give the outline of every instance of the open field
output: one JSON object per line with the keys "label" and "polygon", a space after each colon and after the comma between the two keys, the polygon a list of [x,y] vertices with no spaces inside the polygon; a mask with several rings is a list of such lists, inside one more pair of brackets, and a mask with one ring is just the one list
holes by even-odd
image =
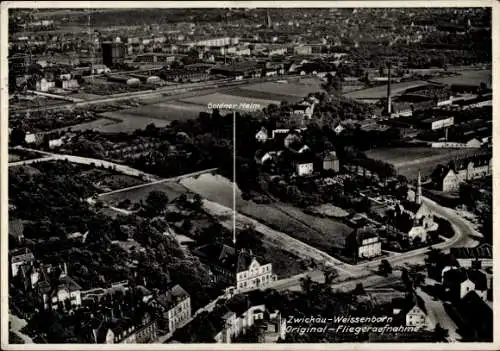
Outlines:
{"label": "open field", "polygon": [[107,118],[99,118],[99,119],[89,122],[68,126],[51,130],[49,132],[69,131],[67,130],[75,131],[96,130],[100,131],[111,127],[121,123],[115,119]]}
{"label": "open field", "polygon": [[205,106],[204,108],[210,104],[236,104],[245,103],[254,104],[258,104],[262,106],[262,108],[266,107],[270,104],[279,104],[280,101],[267,99],[260,99],[240,96],[236,96],[228,94],[216,93],[211,94],[199,96],[179,100],[182,102]]}
{"label": "open field", "polygon": [[[334,253],[338,247],[343,247],[345,236],[351,232],[352,229],[343,224],[327,218],[319,218],[315,216],[305,214],[299,209],[289,205],[281,203],[273,204],[257,204],[251,201],[246,201],[241,198],[241,192],[236,188],[236,210],[241,213],[257,220],[276,230],[281,231],[318,249],[323,250],[328,253]],[[218,175],[216,176],[205,174],[195,178],[185,178],[180,183],[190,190],[211,201],[213,201],[229,208],[234,208],[233,201],[233,183],[228,179]]]}
{"label": "open field", "polygon": [[112,205],[115,205],[122,201],[126,199],[130,200],[133,203],[138,203],[141,201],[145,201],[151,191],[159,191],[165,193],[170,201],[171,201],[183,194],[188,193],[187,189],[178,183],[174,182],[165,182],[163,183],[159,183],[148,185],[143,187],[126,190],[121,192],[103,195],[100,199],[104,201],[108,202]]}
{"label": "open field", "polygon": [[[344,238],[350,232],[348,227],[340,223],[326,219],[320,219],[316,217],[303,214],[299,214],[300,210],[291,208],[287,205],[259,204],[247,201],[237,201],[237,210],[245,215],[255,219],[272,228],[287,234],[294,238],[325,252],[325,253],[335,255],[344,244]],[[289,213],[294,213],[291,217]],[[287,210],[285,213],[283,209]]]}
{"label": "open field", "polygon": [[105,133],[117,133],[122,132],[127,133],[132,132],[138,129],[144,129],[147,125],[152,123],[159,127],[163,127],[168,125],[170,121],[162,119],[155,118],[141,117],[136,116],[138,115],[131,114],[126,110],[121,111],[107,112],[100,115],[107,117],[120,120],[122,121],[111,124],[99,126],[98,130]]}
{"label": "open field", "polygon": [[[344,95],[345,97],[353,99],[378,99],[385,98],[387,94],[387,87],[385,84],[379,86],[350,92]],[[409,82],[395,83],[391,84],[391,91],[393,96],[401,94],[408,89],[427,85],[428,83],[424,81],[418,80]]]}
{"label": "open field", "polygon": [[239,96],[243,97],[259,99],[270,99],[275,100],[280,102],[282,101],[286,101],[289,103],[295,103],[300,101],[303,97],[292,96],[279,93],[279,89],[276,93],[271,93],[262,91],[245,89],[241,88],[236,88],[227,93],[234,96]]}
{"label": "open field", "polygon": [[253,250],[255,254],[266,262],[271,262],[273,266],[273,272],[277,275],[279,279],[287,278],[303,272],[306,268],[300,257],[299,257],[276,246],[268,243],[264,239],[260,238],[262,245],[258,248]]}
{"label": "open field", "polygon": [[403,175],[411,179],[416,178],[419,171],[423,177],[429,176],[438,164],[445,164],[456,158],[471,156],[479,151],[476,149],[457,149],[418,147],[404,147],[402,148],[386,148],[374,149],[366,152],[367,157],[374,159],[383,161],[394,165],[399,174]]}
{"label": "open field", "polygon": [[431,81],[445,84],[450,84],[448,85],[458,84],[456,85],[462,84],[479,86],[482,82],[487,83],[491,80],[492,70],[464,70],[466,71],[461,71],[459,75],[434,79]]}
{"label": "open field", "polygon": [[199,194],[204,198],[230,208],[234,208],[233,197],[233,183],[228,179],[219,175],[203,174],[197,177],[184,178],[180,182],[183,186],[192,191]]}
{"label": "open field", "polygon": [[309,78],[305,79],[301,79],[292,81],[287,83],[269,82],[260,83],[254,84],[240,88],[244,90],[254,91],[271,94],[276,94],[283,95],[300,98],[304,98],[310,93],[320,92],[323,91],[320,80],[313,78]]}

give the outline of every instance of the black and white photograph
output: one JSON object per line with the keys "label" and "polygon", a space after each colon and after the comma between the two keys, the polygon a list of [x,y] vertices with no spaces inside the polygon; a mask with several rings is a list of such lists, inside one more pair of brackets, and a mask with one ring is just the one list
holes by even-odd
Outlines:
{"label": "black and white photograph", "polygon": [[105,344],[162,344],[166,351],[183,344],[211,344],[216,350],[226,344],[302,344],[338,344],[361,350],[382,343],[449,347],[495,349],[493,269],[493,86],[494,38],[498,5],[495,1],[458,1],[451,8],[429,3],[424,7],[401,1],[344,3],[334,1],[291,4],[282,1],[258,2],[134,2],[12,2],[2,5],[2,151],[2,349],[21,349],[31,343],[48,350],[57,344],[93,346]]}

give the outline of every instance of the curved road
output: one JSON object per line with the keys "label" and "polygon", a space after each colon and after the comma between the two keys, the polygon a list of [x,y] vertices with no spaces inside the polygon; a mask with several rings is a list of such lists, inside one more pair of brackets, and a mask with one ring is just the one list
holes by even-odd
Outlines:
{"label": "curved road", "polygon": [[[353,288],[355,284],[360,282],[364,284],[377,285],[394,278],[394,274],[388,278],[379,276],[375,273],[382,259],[386,259],[394,266],[401,266],[408,264],[423,263],[429,248],[427,247],[400,254],[394,253],[386,257],[376,259],[356,265],[347,264],[284,233],[274,230],[259,222],[240,213],[236,213],[237,226],[244,224],[253,224],[256,230],[263,234],[265,239],[271,243],[302,257],[308,257],[332,266],[338,270],[340,281],[332,285],[337,288]],[[472,224],[459,215],[455,210],[442,206],[432,200],[424,197],[423,201],[436,215],[446,219],[450,222],[455,232],[454,236],[441,243],[431,246],[437,249],[446,250],[452,247],[475,246],[482,235],[473,228]],[[207,211],[217,217],[225,215],[233,216],[233,209],[205,200],[203,205]],[[277,281],[272,285],[275,289],[297,289],[300,285],[300,279],[304,277],[304,273],[293,277]],[[314,280],[324,280],[322,271],[312,271],[307,274]],[[226,221],[225,226],[230,227],[230,221]]]}

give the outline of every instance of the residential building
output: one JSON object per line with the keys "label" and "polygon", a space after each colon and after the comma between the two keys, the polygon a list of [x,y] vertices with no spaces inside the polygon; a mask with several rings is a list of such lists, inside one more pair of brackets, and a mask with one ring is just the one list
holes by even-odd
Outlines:
{"label": "residential building", "polygon": [[132,344],[151,343],[157,340],[157,321],[146,312],[139,322],[135,322],[130,318],[107,318],[102,320],[96,327],[92,329],[91,338],[92,342],[96,343],[113,344]]}
{"label": "residential building", "polygon": [[339,123],[334,129],[334,132],[338,135],[344,131],[345,129],[344,125],[343,127],[342,124]]}
{"label": "residential building", "polygon": [[[44,309],[48,310],[61,308],[65,310],[69,308],[78,308],[81,304],[81,288],[72,278],[67,275],[67,268],[65,262],[62,269],[48,265],[43,265],[31,273],[31,278],[32,286],[38,294],[41,300]],[[69,300],[69,306],[67,306],[68,302]]]}
{"label": "residential building", "polygon": [[266,142],[268,138],[268,133],[266,128],[264,127],[262,127],[258,133],[257,133],[255,137],[258,142]]}
{"label": "residential building", "polygon": [[453,300],[457,301],[463,299],[469,292],[474,291],[485,301],[487,298],[487,278],[485,274],[478,270],[466,270],[462,268],[454,268],[443,273],[443,284],[444,290]]}
{"label": "residential building", "polygon": [[406,325],[421,328],[425,328],[427,327],[429,323],[428,318],[425,312],[421,307],[416,304],[406,313]]}
{"label": "residential building", "polygon": [[47,92],[51,89],[55,87],[55,82],[51,81],[46,80],[48,79],[43,78],[36,82],[35,87],[36,90],[42,92]]}
{"label": "residential building", "polygon": [[403,298],[397,298],[393,299],[393,315],[400,320],[406,324],[406,326],[421,329],[425,329],[430,330],[433,326],[427,314],[427,312],[424,301],[415,293],[413,293]]}
{"label": "residential building", "polygon": [[304,176],[311,175],[314,171],[314,169],[313,162],[296,162],[295,169],[296,174],[299,176]]}
{"label": "residential building", "polygon": [[313,115],[314,111],[315,104],[304,101],[304,102],[294,106],[293,109],[293,114],[303,116],[307,119],[311,119]]}
{"label": "residential building", "polygon": [[480,178],[492,175],[492,155],[479,155],[468,158],[452,161],[446,166],[441,165],[436,168],[432,175],[433,182],[438,189],[444,192],[458,191],[460,184],[466,181]]}
{"label": "residential building", "polygon": [[236,275],[236,289],[239,291],[245,291],[252,290],[267,286],[272,282],[276,280],[277,276],[273,272],[271,263],[261,264],[253,254],[251,251],[242,250],[238,256]]}
{"label": "residential building", "polygon": [[269,312],[266,308],[265,304],[255,304],[246,300],[243,305],[232,306],[222,317],[214,317],[221,319],[220,324],[220,330],[214,337],[215,343],[224,343],[229,344],[236,340],[240,336],[245,334],[249,329],[255,326],[264,326],[264,339],[270,343],[275,342],[280,338],[284,340],[286,333],[286,319],[282,317],[280,311]]}
{"label": "residential building", "polygon": [[168,332],[173,332],[178,328],[182,326],[191,319],[191,303],[190,296],[178,283],[164,294],[162,294],[155,299],[154,304],[159,307],[163,314],[163,318],[168,328]]}
{"label": "residential building", "polygon": [[368,259],[382,255],[381,254],[381,244],[379,236],[373,231],[366,228],[357,228],[347,236],[345,244],[345,250],[348,255],[356,259]]}
{"label": "residential building", "polygon": [[327,152],[327,153],[323,159],[323,169],[326,170],[332,170],[335,172],[339,172],[340,168],[340,165],[339,160],[335,151],[329,151],[331,152]]}
{"label": "residential building", "polygon": [[267,286],[278,278],[273,272],[272,263],[261,263],[253,253],[243,249],[237,252],[233,247],[223,244],[216,243],[205,245],[196,249],[194,253],[209,267],[210,273],[214,282],[221,282],[226,284],[230,287],[235,287],[236,290],[251,290]]}
{"label": "residential building", "polygon": [[27,248],[23,248],[21,249],[14,250],[9,253],[10,257],[12,277],[16,277],[20,271],[20,267],[25,264],[32,266],[35,260],[33,253]]}
{"label": "residential building", "polygon": [[484,269],[493,268],[493,259],[492,255],[493,253],[491,244],[484,243],[472,248],[467,247],[451,248],[450,253],[456,260],[460,266],[465,268]]}

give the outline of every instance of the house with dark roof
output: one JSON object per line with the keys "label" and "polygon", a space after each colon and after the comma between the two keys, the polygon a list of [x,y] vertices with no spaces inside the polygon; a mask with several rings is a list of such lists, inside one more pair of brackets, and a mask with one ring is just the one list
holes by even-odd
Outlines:
{"label": "house with dark roof", "polygon": [[35,260],[33,253],[27,248],[23,248],[21,249],[13,250],[9,253],[11,265],[11,269],[12,277],[16,277],[19,273],[20,267],[27,264],[32,266]]}
{"label": "house with dark roof", "polygon": [[484,243],[474,247],[459,247],[450,249],[450,253],[460,266],[466,268],[485,269],[493,267],[493,251],[491,244]]}
{"label": "house with dark roof", "polygon": [[379,236],[373,231],[366,228],[356,228],[352,233],[347,236],[345,244],[345,250],[349,257],[353,257],[356,259],[370,259],[381,255],[381,242]]}
{"label": "house with dark roof", "polygon": [[326,170],[332,170],[335,172],[339,172],[340,168],[340,164],[339,160],[335,151],[329,151],[324,155],[323,160],[323,169]]}
{"label": "house with dark roof", "polygon": [[238,251],[227,245],[219,243],[205,245],[196,249],[194,252],[200,259],[204,263],[208,266],[212,275],[214,281],[218,281],[234,287],[239,291],[246,291],[260,288],[268,285],[278,278],[273,272],[272,263],[261,263],[251,251],[243,249]]}
{"label": "house with dark roof", "polygon": [[191,319],[191,306],[190,295],[178,284],[169,289],[165,294],[160,295],[155,298],[154,305],[158,307],[162,313],[164,321],[167,326],[170,333],[181,327],[188,321]]}
{"label": "house with dark roof", "polygon": [[218,243],[212,243],[196,248],[193,253],[200,258],[201,262],[208,266],[213,283],[220,282],[228,284],[233,284],[235,280],[236,264],[236,251],[234,248],[224,244]]}
{"label": "house with dark roof", "polygon": [[31,279],[31,287],[38,295],[40,301],[44,309],[48,310],[61,308],[65,310],[69,308],[78,308],[82,305],[81,294],[81,288],[67,273],[67,268],[66,263],[57,266],[48,264],[47,266],[43,264],[37,267],[33,267],[26,272],[26,279]]}
{"label": "house with dark roof", "polygon": [[456,301],[463,299],[470,291],[475,291],[481,299],[486,300],[487,298],[487,278],[485,274],[478,270],[467,270],[462,268],[448,269],[443,275],[443,286],[446,293],[448,293],[451,298]]}
{"label": "house with dark roof", "polygon": [[97,319],[91,323],[92,330],[91,335],[91,339],[93,343],[118,344],[134,344],[151,343],[157,340],[157,322],[149,313],[145,313],[140,320],[134,322],[134,319],[126,317],[120,318],[105,318],[101,320]]}
{"label": "house with dark roof", "polygon": [[455,313],[452,315],[459,328],[461,335],[467,340],[478,342],[491,342],[493,339],[493,311],[487,303],[478,295],[476,291],[471,291],[463,297],[463,299],[452,307]]}
{"label": "house with dark roof", "polygon": [[278,338],[284,339],[286,334],[286,319],[281,317],[280,311],[269,311],[263,301],[251,299],[247,296],[243,295],[245,297],[230,300],[219,310],[213,313],[209,318],[210,322],[215,328],[213,339],[216,343],[232,343],[254,326],[261,326],[265,329],[263,334],[267,342],[276,342]]}

